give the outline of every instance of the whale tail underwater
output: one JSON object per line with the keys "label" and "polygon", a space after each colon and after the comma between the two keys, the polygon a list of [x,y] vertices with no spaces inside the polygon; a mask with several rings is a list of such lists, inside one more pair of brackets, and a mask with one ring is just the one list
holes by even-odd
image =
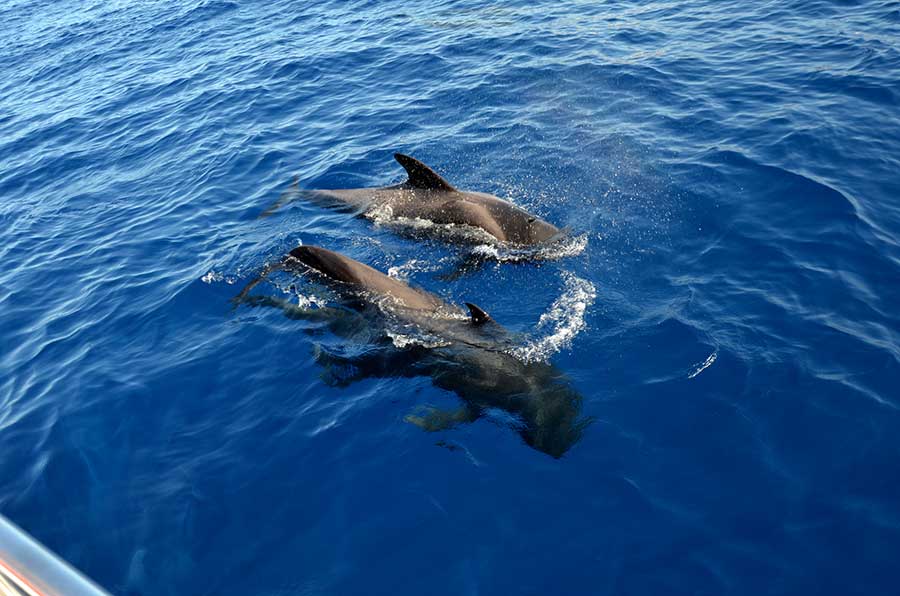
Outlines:
{"label": "whale tail underwater", "polygon": [[[337,354],[319,346],[315,358],[325,369],[324,380],[341,386],[364,378],[428,376],[435,386],[455,393],[463,401],[460,408],[450,411],[432,409],[408,415],[405,420],[431,432],[477,420],[492,410],[503,410],[512,421],[511,425],[527,445],[558,459],[577,443],[592,420],[581,415],[582,398],[563,374],[547,362],[523,362],[510,353],[515,339],[479,306],[467,303],[465,311],[420,288],[416,288],[342,254],[314,246],[299,246],[248,284],[234,299],[235,305],[278,308],[291,318],[308,322],[310,332],[318,332],[323,326],[346,341],[361,343],[359,349],[342,349]],[[305,308],[286,300],[262,295],[251,295],[250,291],[276,270],[305,274],[333,291],[334,296],[324,308]],[[400,329],[406,336],[418,334],[419,341],[406,341],[399,348],[391,334]]]}
{"label": "whale tail underwater", "polygon": [[[462,227],[480,231],[480,236],[457,234],[453,238],[482,243],[485,239],[517,246],[534,246],[557,241],[565,235],[565,231],[508,201],[487,193],[457,189],[440,175],[424,163],[407,155],[396,153],[393,158],[407,171],[407,180],[397,185],[382,187],[318,190],[301,190],[296,185],[281,195],[277,202],[261,213],[260,217],[267,217],[299,198],[329,208],[348,212],[371,219],[378,217],[395,221],[402,220],[428,221],[438,226]],[[437,235],[447,236],[440,230],[433,230]]]}

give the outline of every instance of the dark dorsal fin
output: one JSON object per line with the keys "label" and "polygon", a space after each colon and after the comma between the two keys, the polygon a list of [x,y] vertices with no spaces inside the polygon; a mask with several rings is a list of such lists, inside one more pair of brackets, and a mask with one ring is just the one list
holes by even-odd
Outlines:
{"label": "dark dorsal fin", "polygon": [[430,168],[418,160],[409,156],[395,152],[394,157],[404,168],[407,172],[409,177],[407,182],[411,187],[427,190],[455,191],[456,189]]}
{"label": "dark dorsal fin", "polygon": [[493,321],[489,314],[476,305],[466,302],[465,304],[470,312],[471,322],[476,325],[481,325]]}

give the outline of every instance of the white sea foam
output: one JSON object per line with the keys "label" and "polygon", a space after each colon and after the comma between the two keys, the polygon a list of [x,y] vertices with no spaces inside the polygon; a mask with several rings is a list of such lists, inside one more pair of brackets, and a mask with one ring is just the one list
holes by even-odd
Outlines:
{"label": "white sea foam", "polygon": [[688,379],[693,379],[710,366],[714,363],[717,357],[717,352],[713,351],[707,358],[704,362],[697,365],[695,365],[693,372],[688,375]]}
{"label": "white sea foam", "polygon": [[543,315],[539,319],[537,330],[547,332],[541,337],[534,338],[524,345],[513,349],[512,354],[526,362],[545,361],[555,353],[570,346],[575,337],[586,327],[585,317],[587,310],[596,300],[596,289],[592,283],[569,273],[564,273],[564,291]]}
{"label": "white sea foam", "polygon": [[221,282],[224,282],[230,285],[236,284],[237,279],[231,275],[225,275],[224,273],[211,270],[200,279],[205,283],[209,284]]}
{"label": "white sea foam", "polygon": [[481,257],[502,262],[514,262],[544,260],[556,260],[571,257],[581,253],[587,246],[588,238],[585,234],[576,236],[564,235],[554,241],[531,247],[524,247],[495,242],[478,244],[472,249],[472,253]]}
{"label": "white sea foam", "polygon": [[421,346],[427,348],[435,348],[449,345],[449,342],[439,337],[414,330],[409,333],[405,333],[387,328],[386,333],[395,347],[402,349],[414,346]]}
{"label": "white sea foam", "polygon": [[328,301],[315,295],[307,295],[296,293],[294,295],[298,307],[305,309],[322,308],[328,305]]}

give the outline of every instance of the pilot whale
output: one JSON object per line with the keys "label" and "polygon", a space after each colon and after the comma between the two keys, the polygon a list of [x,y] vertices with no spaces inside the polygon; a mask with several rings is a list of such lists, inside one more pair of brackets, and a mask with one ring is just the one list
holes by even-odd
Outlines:
{"label": "pilot whale", "polygon": [[[580,439],[590,420],[581,416],[581,397],[558,369],[545,362],[524,362],[510,353],[515,344],[514,338],[477,305],[466,303],[464,310],[423,289],[417,288],[339,253],[315,246],[298,246],[278,263],[267,268],[234,299],[237,305],[280,307],[291,318],[324,323],[335,334],[349,338],[362,336],[367,344],[376,343],[351,356],[320,351],[316,359],[329,371],[337,371],[339,385],[368,377],[429,376],[435,386],[456,393],[464,401],[461,408],[449,411],[434,409],[408,415],[405,420],[429,431],[445,430],[459,424],[474,421],[493,410],[503,410],[512,420],[511,425],[528,445],[555,458],[561,457]],[[250,290],[276,269],[310,274],[332,289],[342,302],[322,308],[307,309],[280,298],[250,294]],[[411,325],[424,337],[430,338],[427,345],[414,342],[407,347],[397,347],[387,332],[393,324],[407,330]],[[360,328],[357,320],[361,317],[367,331],[356,336],[351,330]],[[378,324],[384,333],[373,336],[370,330]]]}
{"label": "pilot whale", "polygon": [[422,162],[405,154],[395,153],[394,158],[407,171],[408,179],[404,182],[390,187],[299,191],[285,193],[277,203],[262,213],[261,218],[270,215],[297,195],[327,207],[345,210],[361,216],[388,211],[393,218],[423,219],[438,224],[464,225],[479,228],[497,240],[517,245],[530,246],[553,240],[561,234],[560,229],[508,201],[487,193],[459,190]]}

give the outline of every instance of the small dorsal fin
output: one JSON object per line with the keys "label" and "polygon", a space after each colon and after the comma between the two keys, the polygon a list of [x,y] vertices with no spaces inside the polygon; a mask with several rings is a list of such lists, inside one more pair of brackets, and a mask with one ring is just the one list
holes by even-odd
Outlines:
{"label": "small dorsal fin", "polygon": [[426,165],[418,160],[409,156],[395,152],[394,157],[408,173],[408,184],[413,187],[426,190],[432,190],[453,191],[457,190],[439,175]]}
{"label": "small dorsal fin", "polygon": [[466,302],[465,304],[470,312],[471,322],[476,325],[481,325],[493,320],[488,313],[476,305]]}

